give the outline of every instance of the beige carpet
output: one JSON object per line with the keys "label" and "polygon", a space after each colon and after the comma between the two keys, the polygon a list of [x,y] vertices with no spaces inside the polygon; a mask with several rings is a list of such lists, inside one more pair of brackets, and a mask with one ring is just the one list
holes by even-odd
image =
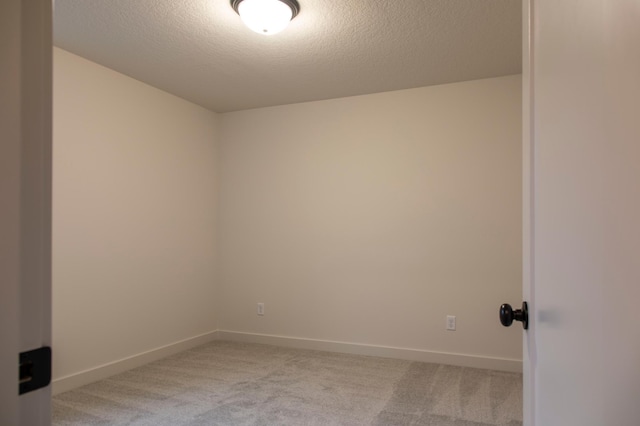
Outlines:
{"label": "beige carpet", "polygon": [[522,376],[518,374],[382,358],[293,349],[264,345],[227,342],[213,342],[93,384],[55,396],[53,400],[53,425],[297,425],[361,425],[518,426],[522,425]]}

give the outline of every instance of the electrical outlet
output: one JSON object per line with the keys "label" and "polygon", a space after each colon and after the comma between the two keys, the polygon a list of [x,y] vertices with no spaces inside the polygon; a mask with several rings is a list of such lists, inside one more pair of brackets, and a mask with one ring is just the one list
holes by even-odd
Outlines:
{"label": "electrical outlet", "polygon": [[258,303],[257,306],[257,315],[262,316],[264,315],[264,303]]}
{"label": "electrical outlet", "polygon": [[448,315],[446,318],[446,330],[451,331],[455,331],[456,329],[456,316]]}

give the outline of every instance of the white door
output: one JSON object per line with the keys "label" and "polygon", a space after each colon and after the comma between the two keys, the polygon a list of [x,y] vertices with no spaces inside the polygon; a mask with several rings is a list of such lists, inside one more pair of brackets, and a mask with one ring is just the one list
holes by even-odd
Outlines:
{"label": "white door", "polygon": [[51,0],[1,0],[0,6],[0,334],[0,425],[45,425],[50,423],[50,386],[18,396],[19,353],[51,345],[50,293],[51,181]]}
{"label": "white door", "polygon": [[[636,0],[530,0],[530,51],[525,53],[525,123],[525,168],[525,241],[525,296],[531,303],[532,326],[525,338],[525,425],[550,426],[630,426],[640,424],[640,330],[636,325],[635,308],[640,300],[640,2]],[[525,1],[525,17],[529,2]]]}

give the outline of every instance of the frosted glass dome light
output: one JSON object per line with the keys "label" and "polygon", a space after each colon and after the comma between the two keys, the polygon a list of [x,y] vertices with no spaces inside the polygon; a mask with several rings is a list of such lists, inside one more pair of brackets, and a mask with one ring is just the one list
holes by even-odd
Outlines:
{"label": "frosted glass dome light", "polygon": [[294,17],[298,14],[300,7],[296,0],[231,0],[231,4],[233,8],[240,16],[245,25],[255,32],[266,35],[273,35],[283,30]]}

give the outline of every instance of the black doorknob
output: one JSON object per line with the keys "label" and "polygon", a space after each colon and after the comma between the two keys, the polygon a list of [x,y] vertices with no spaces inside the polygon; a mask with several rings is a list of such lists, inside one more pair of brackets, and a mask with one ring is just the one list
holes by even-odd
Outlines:
{"label": "black doorknob", "polygon": [[528,307],[527,302],[522,302],[522,309],[513,310],[510,304],[502,304],[500,308],[500,320],[503,326],[508,327],[512,325],[513,321],[521,321],[524,329],[528,329]]}

